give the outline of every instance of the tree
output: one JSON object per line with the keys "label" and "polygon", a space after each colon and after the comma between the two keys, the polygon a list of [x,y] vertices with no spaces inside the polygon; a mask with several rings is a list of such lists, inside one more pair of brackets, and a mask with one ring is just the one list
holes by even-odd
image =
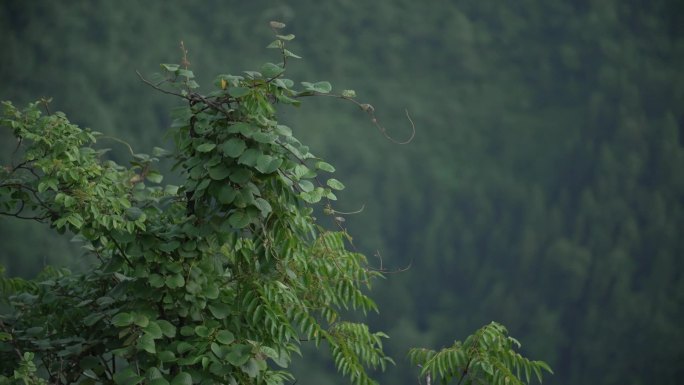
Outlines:
{"label": "tree", "polygon": [[[93,267],[81,275],[50,267],[34,280],[0,278],[0,289],[9,308],[0,318],[0,383],[47,384],[156,384],[189,385],[193,383],[278,384],[295,379],[286,369],[303,341],[327,344],[338,370],[356,385],[374,384],[365,369],[382,369],[393,360],[382,351],[383,332],[371,332],[366,324],[344,320],[346,311],[377,311],[376,305],[364,291],[380,275],[354,247],[333,204],[344,185],[330,175],[335,167],[312,154],[293,134],[293,129],[278,123],[275,107],[280,104],[300,105],[304,96],[330,96],[356,103],[385,135],[370,105],[357,102],[352,89],[333,94],[330,82],[302,82],[299,90],[284,75],[288,60],[300,58],[285,47],[295,36],[281,34],[283,23],[271,22],[276,38],[268,47],[279,50],[282,62],[264,64],[259,71],[247,71],[242,75],[218,75],[209,94],[200,94],[184,48],[181,64],[161,64],[163,73],[143,81],[157,90],[183,99],[187,104],[174,110],[171,132],[176,148],[172,152],[156,147],[151,155],[131,152],[131,165],[126,167],[105,158],[106,149],[95,147],[102,134],[71,124],[63,113],[50,111],[47,99],[20,109],[5,101],[1,125],[10,129],[18,140],[12,164],[0,170],[0,214],[47,223],[58,232],[72,232],[94,262]],[[469,382],[514,383],[530,382],[530,371],[551,370],[542,362],[526,360],[511,349],[515,342],[501,325],[491,324],[439,354],[425,349],[412,351],[411,359],[424,367],[422,375]],[[162,158],[172,159],[183,183],[161,185],[164,176],[153,166]],[[325,202],[322,213],[331,217],[335,230],[329,230],[315,218],[313,205]]]}

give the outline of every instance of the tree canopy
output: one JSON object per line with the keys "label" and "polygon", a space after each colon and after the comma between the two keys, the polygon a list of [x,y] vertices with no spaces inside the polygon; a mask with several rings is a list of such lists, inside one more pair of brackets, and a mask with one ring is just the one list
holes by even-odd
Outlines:
{"label": "tree canopy", "polygon": [[[371,332],[366,323],[347,320],[347,311],[376,312],[377,306],[364,291],[380,275],[355,248],[342,222],[344,213],[335,209],[336,192],[344,189],[342,182],[329,176],[336,168],[315,155],[293,135],[293,129],[277,121],[276,106],[301,104],[302,97],[330,96],[357,104],[390,141],[370,104],[357,102],[353,89],[334,93],[329,81],[301,82],[301,88],[284,76],[288,61],[301,58],[285,47],[295,36],[281,32],[285,24],[271,21],[276,40],[267,46],[280,52],[280,63],[264,63],[258,71],[217,75],[210,92],[201,94],[183,42],[181,64],[161,64],[162,73],[141,80],[156,90],[183,99],[187,104],[174,110],[170,133],[175,144],[173,152],[155,146],[153,155],[134,152],[132,146],[115,138],[130,150],[130,166],[123,166],[105,156],[108,150],[95,145],[104,135],[72,124],[62,112],[51,112],[48,99],[21,109],[6,101],[0,125],[11,130],[18,143],[10,163],[0,174],[0,215],[47,223],[56,231],[73,233],[95,265],[81,274],[71,274],[67,269],[48,269],[35,280],[0,278],[0,288],[10,311],[0,316],[0,383],[49,384],[185,385],[194,384],[282,384],[296,379],[287,368],[303,342],[327,345],[337,370],[357,385],[374,384],[366,369],[384,369],[392,360],[382,350],[383,332]],[[541,370],[552,371],[544,362],[527,360],[513,349],[520,346],[501,325],[492,324],[442,353],[420,348],[411,353],[412,361],[424,368],[422,375],[468,383],[529,384],[533,372],[541,382]],[[169,157],[180,174],[181,184],[163,184],[163,175],[154,167],[161,157]],[[331,216],[338,229],[329,231],[313,215],[312,205],[324,201],[323,214]]]}

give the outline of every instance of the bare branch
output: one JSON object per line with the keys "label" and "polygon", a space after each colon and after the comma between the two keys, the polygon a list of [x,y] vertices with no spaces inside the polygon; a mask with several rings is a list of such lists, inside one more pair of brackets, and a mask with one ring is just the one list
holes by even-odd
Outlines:
{"label": "bare branch", "polygon": [[372,105],[365,103],[361,103],[350,97],[344,95],[323,93],[313,91],[305,94],[295,95],[295,98],[310,96],[323,96],[332,97],[349,101],[355,104],[369,115],[371,119],[371,121],[383,135],[387,139],[396,144],[403,145],[411,143],[415,137],[416,131],[415,125],[407,109],[405,110],[406,116],[411,125],[411,133],[408,139],[401,141],[398,140],[389,135],[385,127],[381,125],[375,114],[375,110]]}

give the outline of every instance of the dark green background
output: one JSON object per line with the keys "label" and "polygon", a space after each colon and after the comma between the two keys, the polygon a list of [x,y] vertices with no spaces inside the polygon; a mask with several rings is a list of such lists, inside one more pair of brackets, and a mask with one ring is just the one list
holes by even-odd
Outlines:
{"label": "dark green background", "polygon": [[[330,80],[337,89],[355,89],[362,100],[373,104],[389,133],[400,140],[410,133],[403,109],[408,108],[419,130],[413,143],[400,147],[384,139],[356,107],[327,100],[307,100],[303,108],[284,111],[282,117],[315,152],[337,166],[339,177],[347,186],[338,209],[352,211],[365,204],[363,213],[346,219],[357,246],[386,270],[409,270],[390,274],[373,289],[382,313],[369,319],[373,327],[390,333],[387,348],[398,363],[378,378],[385,384],[417,384],[416,373],[404,357],[408,346],[443,347],[495,319],[505,324],[531,357],[547,360],[557,373],[544,381],[549,384],[679,384],[684,376],[684,131],[684,7],[678,0],[620,1],[301,1],[295,3],[248,1],[4,1],[0,2],[0,98],[20,104],[45,96],[54,97],[53,108],[65,111],[73,121],[130,142],[140,153],[164,142],[163,134],[174,100],[143,86],[134,72],[155,73],[158,63],[180,61],[179,40],[184,40],[200,84],[208,88],[215,74],[257,69],[264,61],[276,61],[275,52],[263,49],[271,40],[268,20],[282,20],[297,37],[290,48],[305,59],[291,64],[289,77],[303,81]],[[47,263],[80,267],[86,259],[64,239],[54,239],[41,227],[0,217],[0,261],[12,275],[32,276]],[[342,383],[322,356],[309,350],[296,368],[301,385]],[[0,134],[1,159],[6,162],[14,144],[6,133]]]}

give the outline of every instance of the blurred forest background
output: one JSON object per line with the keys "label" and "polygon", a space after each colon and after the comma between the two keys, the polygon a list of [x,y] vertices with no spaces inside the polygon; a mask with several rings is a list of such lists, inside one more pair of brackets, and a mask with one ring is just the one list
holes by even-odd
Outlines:
{"label": "blurred forest background", "polygon": [[[301,81],[330,80],[337,89],[355,89],[361,100],[373,104],[390,134],[401,140],[411,132],[403,110],[408,107],[419,130],[412,144],[400,147],[386,140],[355,106],[316,99],[282,116],[312,150],[337,166],[339,177],[347,186],[338,209],[352,211],[365,204],[365,211],[346,220],[358,248],[387,270],[409,269],[376,283],[373,295],[380,304],[381,314],[371,316],[371,326],[391,334],[387,347],[398,363],[378,377],[383,384],[415,385],[417,372],[404,357],[409,346],[440,348],[493,320],[506,324],[530,357],[545,360],[557,371],[547,384],[680,384],[684,375],[684,6],[678,0],[472,1],[243,1],[37,1],[3,0],[0,4],[0,98],[20,105],[44,96],[55,98],[51,108],[64,111],[75,122],[129,142],[141,153],[165,141],[162,135],[170,120],[168,111],[177,101],[147,88],[134,73],[152,74],[160,63],[180,62],[179,40],[184,40],[193,69],[206,90],[217,73],[238,73],[278,59],[273,51],[263,48],[272,40],[267,21],[282,20],[297,37],[290,48],[305,60],[290,62],[289,77]],[[46,263],[78,268],[88,262],[67,238],[55,238],[42,226],[0,217],[0,260],[9,275],[34,276]],[[323,356],[308,351],[297,367],[301,385],[342,383]],[[0,133],[0,159],[5,163],[16,144]],[[123,145],[105,141],[120,156],[127,154]]]}

